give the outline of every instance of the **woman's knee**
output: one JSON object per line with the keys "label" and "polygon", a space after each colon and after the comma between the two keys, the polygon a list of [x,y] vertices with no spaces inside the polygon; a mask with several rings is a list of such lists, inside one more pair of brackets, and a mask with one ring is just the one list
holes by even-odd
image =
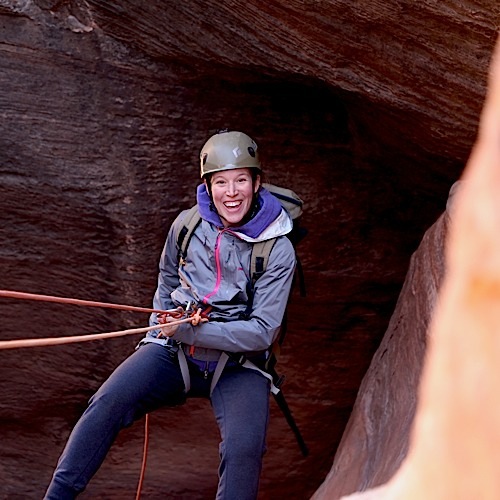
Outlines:
{"label": "woman's knee", "polygon": [[219,447],[220,457],[227,461],[233,461],[236,463],[247,463],[250,461],[260,461],[266,452],[265,439],[265,434],[256,434],[246,430],[241,432],[238,436],[228,436],[224,438]]}
{"label": "woman's knee", "polygon": [[114,422],[114,426],[121,428],[130,426],[136,419],[140,417],[139,413],[131,401],[126,401],[122,398],[118,398],[112,393],[106,390],[103,385],[90,399],[85,413],[87,417],[91,415],[96,422]]}

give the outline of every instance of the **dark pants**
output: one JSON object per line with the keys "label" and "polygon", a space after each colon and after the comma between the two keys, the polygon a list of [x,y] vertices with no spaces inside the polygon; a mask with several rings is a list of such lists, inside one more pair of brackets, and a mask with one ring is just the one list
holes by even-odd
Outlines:
{"label": "dark pants", "polygon": [[[119,366],[91,399],[88,407],[76,425],[61,456],[46,494],[45,500],[61,500],[72,499],[83,490],[101,465],[118,432],[149,412],[163,406],[173,406],[183,403],[186,398],[183,381],[176,354],[173,349],[152,343],[147,344],[136,351]],[[226,366],[211,396],[211,403],[221,434],[219,480],[217,499],[234,500],[255,499],[257,496],[269,414],[269,381],[258,372],[237,366]],[[203,373],[195,366],[190,366],[191,378],[191,390],[187,396],[209,397],[211,377],[205,378]]]}

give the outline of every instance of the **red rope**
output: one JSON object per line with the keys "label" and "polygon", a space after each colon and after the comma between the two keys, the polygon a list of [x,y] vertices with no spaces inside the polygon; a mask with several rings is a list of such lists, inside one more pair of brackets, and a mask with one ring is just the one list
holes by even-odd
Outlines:
{"label": "red rope", "polygon": [[[202,317],[200,308],[192,316],[184,319],[178,319],[166,324],[154,325],[147,327],[111,332],[76,336],[38,339],[28,339],[0,341],[0,349],[8,349],[20,347],[30,347],[37,346],[56,345],[101,339],[109,338],[145,332],[153,329],[157,329],[170,326],[181,323],[190,322],[195,326],[201,322],[209,321],[206,317]],[[166,314],[172,317],[179,318],[183,315],[179,309],[169,310],[163,310],[132,306],[93,301],[36,294],[6,290],[0,290],[0,297],[33,300],[85,306],[110,308],[130,311],[152,313]],[[136,494],[136,500],[140,499],[146,468],[149,440],[149,414],[145,415],[145,423],[143,453],[141,471]]]}
{"label": "red rope", "polygon": [[14,291],[10,290],[0,290],[0,297],[4,297],[39,301],[52,302],[84,306],[108,308],[130,311],[150,313],[168,313],[175,312],[178,310],[166,310],[156,309],[126,305],[94,301],[71,298],[53,296]]}
{"label": "red rope", "polygon": [[148,451],[149,439],[149,414],[146,414],[145,418],[144,435],[143,454],[142,463],[139,481],[136,494],[136,500],[140,500],[143,483],[146,469]]}
{"label": "red rope", "polygon": [[36,347],[54,345],[58,345],[104,339],[142,333],[152,330],[170,327],[182,323],[193,322],[193,317],[189,317],[180,320],[176,320],[166,324],[151,325],[151,326],[124,330],[111,332],[73,336],[57,337],[33,339],[19,339],[0,341],[0,350],[7,349],[30,347]]}

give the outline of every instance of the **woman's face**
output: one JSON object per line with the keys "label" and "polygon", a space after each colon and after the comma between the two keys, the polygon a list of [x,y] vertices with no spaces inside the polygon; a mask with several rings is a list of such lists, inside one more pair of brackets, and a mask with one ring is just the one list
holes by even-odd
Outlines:
{"label": "woman's face", "polygon": [[238,226],[252,206],[253,197],[260,186],[260,176],[256,177],[255,183],[253,183],[250,168],[240,168],[226,171],[217,172],[213,174],[210,180],[212,197],[215,207],[225,227]]}

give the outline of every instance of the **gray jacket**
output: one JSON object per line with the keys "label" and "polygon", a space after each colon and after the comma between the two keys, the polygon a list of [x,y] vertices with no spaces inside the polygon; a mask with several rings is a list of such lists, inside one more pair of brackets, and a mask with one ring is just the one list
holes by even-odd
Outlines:
{"label": "gray jacket", "polygon": [[[194,359],[209,361],[218,359],[221,351],[242,352],[251,355],[265,351],[277,337],[287,303],[295,267],[295,254],[292,244],[285,235],[291,228],[291,221],[284,209],[278,218],[263,232],[263,239],[277,237],[265,273],[257,280],[253,289],[253,302],[251,298],[250,261],[252,243],[242,234],[232,232],[230,228],[220,229],[205,220],[195,229],[189,244],[185,264],[179,266],[177,259],[178,252],[176,238],[186,212],[182,212],[172,224],[161,257],[159,267],[158,284],[153,303],[155,309],[172,309],[189,301],[201,307],[211,306],[210,321],[194,327],[190,324],[180,324],[172,339],[194,346]],[[165,339],[157,339],[158,331],[149,332],[143,342],[165,343]],[[156,315],[152,314],[150,324],[157,324]],[[248,312],[250,300],[253,304]]]}

